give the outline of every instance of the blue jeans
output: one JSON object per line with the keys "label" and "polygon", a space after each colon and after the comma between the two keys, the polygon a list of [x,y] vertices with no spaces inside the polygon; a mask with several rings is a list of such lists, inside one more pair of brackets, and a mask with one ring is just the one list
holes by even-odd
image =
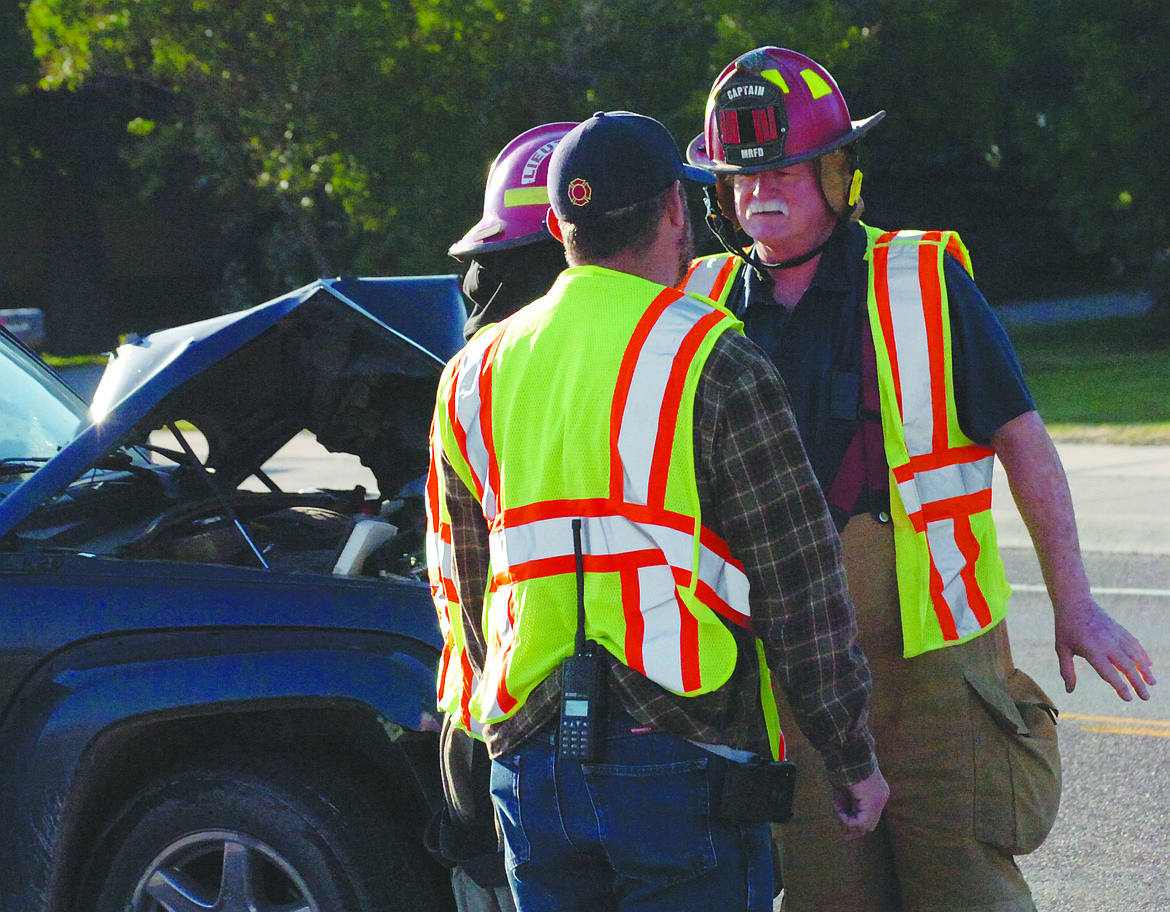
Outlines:
{"label": "blue jeans", "polygon": [[727,761],[677,736],[653,732],[643,734],[630,717],[624,715],[612,720],[600,763],[557,761],[551,727],[492,763],[491,792],[505,837],[507,872],[520,912],[605,912],[609,910],[648,912],[770,912],[774,893],[769,827],[727,825],[717,820],[711,797],[718,794]]}

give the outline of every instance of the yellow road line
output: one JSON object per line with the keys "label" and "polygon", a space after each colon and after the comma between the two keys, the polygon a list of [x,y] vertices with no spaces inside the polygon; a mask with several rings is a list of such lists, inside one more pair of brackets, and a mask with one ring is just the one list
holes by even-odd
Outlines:
{"label": "yellow road line", "polygon": [[1088,725],[1090,726],[1082,726],[1082,730],[1092,732],[1155,737],[1170,738],[1170,730],[1134,727]]}
{"label": "yellow road line", "polygon": [[1086,731],[1158,737],[1170,737],[1170,720],[1157,720],[1135,719],[1123,717],[1101,716],[1073,713],[1060,713],[1060,719],[1082,723],[1081,728]]}

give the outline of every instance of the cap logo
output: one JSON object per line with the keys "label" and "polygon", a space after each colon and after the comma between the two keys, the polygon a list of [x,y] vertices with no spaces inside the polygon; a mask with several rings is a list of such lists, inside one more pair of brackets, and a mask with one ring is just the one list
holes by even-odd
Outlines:
{"label": "cap logo", "polygon": [[578,178],[571,181],[567,188],[567,194],[570,202],[576,206],[583,206],[589,203],[591,198],[592,192],[590,185],[586,179]]}

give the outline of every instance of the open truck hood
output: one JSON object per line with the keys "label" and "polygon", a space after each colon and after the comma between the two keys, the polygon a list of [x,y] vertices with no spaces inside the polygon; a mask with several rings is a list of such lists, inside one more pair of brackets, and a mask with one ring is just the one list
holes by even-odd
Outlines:
{"label": "open truck hood", "polygon": [[426,471],[428,429],[437,379],[445,362],[463,345],[461,330],[466,314],[455,276],[323,279],[250,309],[127,340],[112,356],[75,437],[0,500],[0,535],[6,534],[30,512],[87,472],[108,470],[117,450],[144,443],[152,430],[185,421],[201,430],[207,441],[206,467],[224,487],[235,488],[303,428],[311,431],[328,450],[355,454],[373,473],[385,497]]}

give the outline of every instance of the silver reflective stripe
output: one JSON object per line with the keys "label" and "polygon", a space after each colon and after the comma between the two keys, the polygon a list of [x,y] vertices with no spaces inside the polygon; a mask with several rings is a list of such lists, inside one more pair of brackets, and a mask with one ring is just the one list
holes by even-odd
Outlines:
{"label": "silver reflective stripe", "polygon": [[495,517],[498,508],[497,493],[489,487],[490,454],[485,444],[481,422],[482,404],[480,393],[480,376],[487,351],[498,333],[489,331],[478,334],[468,343],[461,357],[456,383],[452,393],[454,398],[456,418],[466,437],[465,454],[470,468],[483,490],[481,505],[484,513],[489,522]]}
{"label": "silver reflective stripe", "polygon": [[957,546],[953,518],[928,522],[926,533],[935,566],[942,579],[943,585],[942,596],[948,607],[959,639],[977,632],[983,628],[970,609],[966,582],[960,574],[968,562]]}
{"label": "silver reflective stripe", "polygon": [[684,691],[680,656],[682,652],[682,624],[675,580],[671,568],[660,565],[639,568],[638,573],[639,609],[643,619],[642,660],[646,677],[676,692]]}
{"label": "silver reflective stripe", "polygon": [[721,273],[727,262],[726,258],[703,258],[695,267],[685,284],[685,289],[688,294],[697,294],[707,297],[712,297],[712,293]]}
{"label": "silver reflective stripe", "polygon": [[[894,350],[896,354],[904,438],[912,468],[917,457],[928,457],[935,452],[936,433],[947,440],[947,428],[934,428],[935,411],[931,381],[933,366],[926,321],[925,304],[919,268],[922,232],[901,232],[888,248],[887,275]],[[990,453],[975,459],[915,471],[909,479],[897,482],[897,492],[911,521],[921,528],[924,507],[991,489],[994,455]],[[942,581],[942,595],[960,640],[983,629],[970,606],[967,582],[962,575],[969,561],[961,551],[954,518],[945,517],[925,522],[928,559]],[[933,251],[945,240],[945,236],[937,243],[927,242]],[[962,522],[969,522],[969,517],[962,511]]]}
{"label": "silver reflective stripe", "polygon": [[[583,517],[583,537],[586,553],[596,556],[619,556],[649,549],[661,552],[670,566],[690,572],[693,560],[694,539],[692,534],[669,526],[638,523],[618,514],[596,517]],[[567,517],[553,517],[495,530],[490,537],[491,558],[493,567],[518,567],[531,561],[569,556],[572,552],[565,547]],[[749,582],[742,568],[725,560],[701,544],[699,551],[699,577],[730,608],[743,618],[747,616]],[[675,584],[672,578],[670,589],[673,594]]]}
{"label": "silver reflective stripe", "polygon": [[921,510],[924,505],[987,489],[991,486],[994,466],[994,455],[988,455],[975,461],[953,464],[916,472],[911,479],[898,483],[898,490],[908,515],[912,517]]}
{"label": "silver reflective stripe", "polygon": [[[624,473],[624,500],[629,503],[646,504],[651,483],[652,461],[661,427],[667,385],[682,341],[699,320],[712,312],[710,306],[695,299],[683,296],[666,308],[647,335],[636,362],[618,436],[618,447]],[[670,403],[669,408],[675,409],[678,403]]]}
{"label": "silver reflective stripe", "polygon": [[[934,442],[934,410],[932,406],[931,371],[922,291],[918,273],[919,243],[894,243],[888,247],[888,280],[895,350],[898,358],[898,374],[900,382],[902,418],[907,449],[912,457],[930,452]],[[898,240],[907,235],[914,237],[916,233],[901,232]]]}

